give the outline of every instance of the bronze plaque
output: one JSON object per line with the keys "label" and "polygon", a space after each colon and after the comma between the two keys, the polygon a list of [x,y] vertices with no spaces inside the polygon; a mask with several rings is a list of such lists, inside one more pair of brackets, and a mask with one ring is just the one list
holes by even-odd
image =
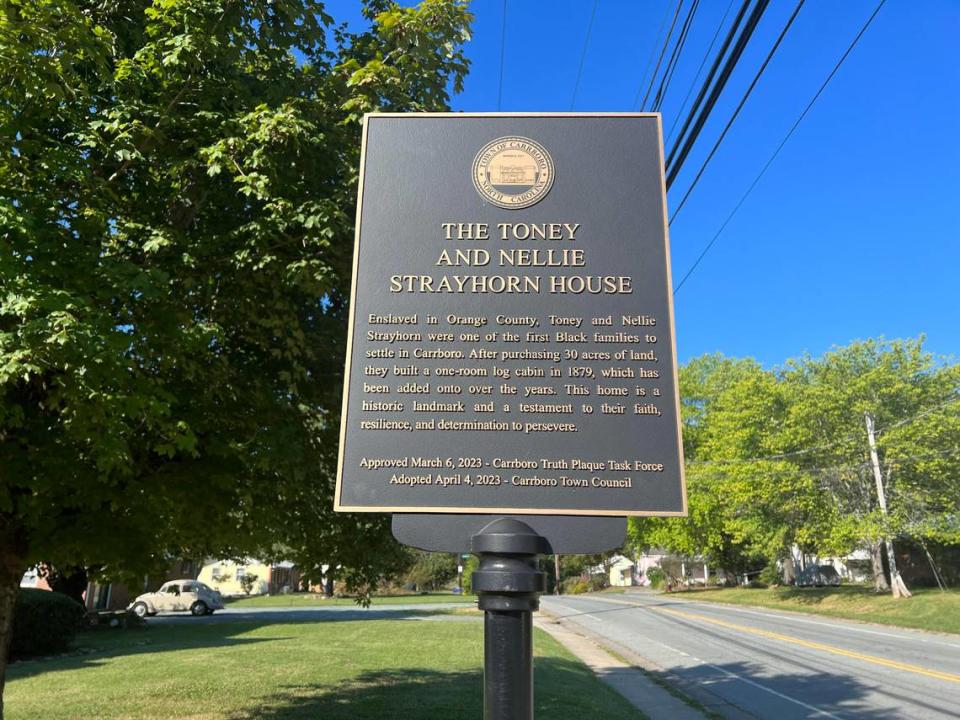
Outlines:
{"label": "bronze plaque", "polygon": [[369,114],[364,125],[350,322],[335,508],[341,511],[587,515],[682,515],[686,513],[660,121],[659,114]]}

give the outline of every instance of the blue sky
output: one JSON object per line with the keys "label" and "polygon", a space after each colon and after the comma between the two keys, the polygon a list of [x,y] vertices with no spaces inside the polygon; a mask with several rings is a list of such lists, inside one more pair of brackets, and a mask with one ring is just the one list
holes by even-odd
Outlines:
{"label": "blue sky", "polygon": [[[770,367],[807,351],[814,355],[858,338],[926,336],[929,351],[960,356],[960,65],[957,60],[960,7],[958,0],[889,0],[822,96],[703,261],[676,296],[677,345],[680,361],[708,352],[754,357]],[[808,0],[711,164],[671,228],[673,272],[678,281],[723,222],[877,4],[875,0]],[[589,0],[508,0],[501,111],[570,111],[593,2]],[[634,102],[669,0],[599,0],[574,107],[577,111],[624,111],[638,109]],[[773,0],[667,200],[672,211],[794,7],[794,0]],[[454,110],[497,111],[504,0],[473,0],[474,34],[467,51],[473,65],[463,93],[453,99]],[[663,107],[665,132],[670,128],[729,0],[702,0]],[[357,20],[358,4],[341,0],[328,6],[336,19]]]}

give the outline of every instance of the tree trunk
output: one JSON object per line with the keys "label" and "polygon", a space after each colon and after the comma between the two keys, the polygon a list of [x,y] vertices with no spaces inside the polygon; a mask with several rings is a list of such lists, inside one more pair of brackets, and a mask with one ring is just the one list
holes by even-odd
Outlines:
{"label": "tree trunk", "polygon": [[796,577],[796,563],[791,550],[784,559],[782,563],[783,579],[785,585],[790,585],[794,584]]}
{"label": "tree trunk", "polygon": [[0,559],[0,720],[4,717],[3,695],[13,627],[14,612],[19,589],[20,582],[27,568],[25,562],[15,555],[4,552]]}
{"label": "tree trunk", "polygon": [[882,553],[882,543],[876,542],[870,546],[872,568],[874,580],[875,590],[877,593],[890,591],[890,587],[885,574],[883,566]]}
{"label": "tree trunk", "polygon": [[893,598],[909,598],[913,595],[908,589],[897,568],[895,553],[892,541],[887,537],[886,544]]}

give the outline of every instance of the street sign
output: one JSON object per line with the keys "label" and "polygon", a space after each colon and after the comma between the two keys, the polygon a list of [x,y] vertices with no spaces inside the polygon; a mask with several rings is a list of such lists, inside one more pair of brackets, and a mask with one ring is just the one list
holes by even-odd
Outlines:
{"label": "street sign", "polygon": [[336,504],[339,511],[596,516],[681,515],[686,512],[659,114],[522,115],[458,114],[371,114],[365,121]]}

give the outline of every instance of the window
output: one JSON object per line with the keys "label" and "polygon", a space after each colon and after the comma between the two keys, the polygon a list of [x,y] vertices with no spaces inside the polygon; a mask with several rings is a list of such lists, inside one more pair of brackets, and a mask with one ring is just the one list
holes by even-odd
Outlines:
{"label": "window", "polygon": [[237,566],[235,573],[235,576],[238,581],[245,577],[246,573],[246,568]]}
{"label": "window", "polygon": [[166,587],[164,591],[169,594],[180,595],[180,586],[176,584],[173,584]]}

